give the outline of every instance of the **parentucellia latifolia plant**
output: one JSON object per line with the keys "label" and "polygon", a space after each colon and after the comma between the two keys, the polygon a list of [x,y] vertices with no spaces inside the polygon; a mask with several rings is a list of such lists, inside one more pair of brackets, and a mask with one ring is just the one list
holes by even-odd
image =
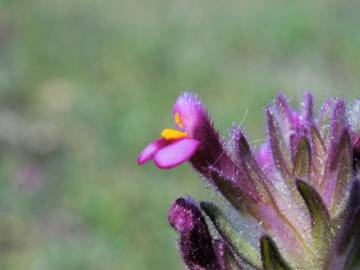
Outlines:
{"label": "parentucellia latifolia plant", "polygon": [[139,156],[137,162],[141,165],[151,160],[159,169],[170,169],[189,161],[192,166],[222,199],[217,204],[209,202],[197,202],[191,198],[178,198],[169,209],[168,219],[170,224],[179,234],[178,246],[183,260],[189,270],[236,270],[245,269],[288,270],[295,269],[328,270],[360,269],[360,100],[349,101],[339,98],[331,98],[323,104],[316,118],[313,114],[313,100],[311,94],[306,94],[299,110],[291,109],[284,95],[279,95],[273,104],[265,109],[265,142],[257,146],[250,144],[243,131],[236,126],[232,128],[228,143],[220,137],[200,99],[194,93],[184,93],[179,97],[174,106],[173,113],[176,129],[164,129],[159,139],[149,144]]}

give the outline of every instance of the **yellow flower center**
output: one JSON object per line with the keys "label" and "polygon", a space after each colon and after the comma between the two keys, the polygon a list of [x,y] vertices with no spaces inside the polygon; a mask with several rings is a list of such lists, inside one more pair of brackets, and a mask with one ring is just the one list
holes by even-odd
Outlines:
{"label": "yellow flower center", "polygon": [[184,126],[180,117],[179,113],[176,113],[175,116],[175,121],[177,125],[181,128],[184,128]]}
{"label": "yellow flower center", "polygon": [[161,137],[169,141],[174,140],[176,140],[188,137],[188,135],[187,133],[176,130],[170,129],[164,129],[161,134]]}

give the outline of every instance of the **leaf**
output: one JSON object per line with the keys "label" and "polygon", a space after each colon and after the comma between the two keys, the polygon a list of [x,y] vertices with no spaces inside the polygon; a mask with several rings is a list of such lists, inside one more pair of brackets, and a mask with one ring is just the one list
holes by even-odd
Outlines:
{"label": "leaf", "polygon": [[275,165],[281,173],[283,177],[287,182],[289,186],[292,186],[291,179],[290,166],[291,168],[289,153],[285,144],[284,138],[281,137],[281,131],[276,122],[274,118],[273,113],[269,108],[266,112],[268,132],[268,135],[271,148]]}
{"label": "leaf", "polygon": [[360,111],[360,98],[356,99],[350,104],[349,109],[349,114],[348,112],[349,117],[349,121],[355,133],[360,134],[360,117],[359,119]]}
{"label": "leaf", "polygon": [[211,173],[211,178],[215,187],[230,203],[234,208],[242,212],[245,210],[247,211],[248,206],[252,206],[252,205],[261,199],[259,197],[255,191],[254,187],[250,185],[249,181],[244,181],[241,185],[237,183],[232,179],[228,177],[218,170],[216,168],[210,167],[209,170]]}
{"label": "leaf", "polygon": [[338,236],[335,240],[328,257],[328,261],[325,269],[333,270],[344,269],[359,269],[360,265],[360,183],[359,179],[355,179],[352,183],[352,185],[348,202],[347,207],[341,217],[342,222],[341,226],[339,230]]}
{"label": "leaf", "polygon": [[285,142],[281,134],[281,131],[278,126],[274,118],[273,112],[269,109],[265,112],[267,113],[268,137],[269,140],[274,163],[276,168],[280,171],[282,178],[287,187],[290,191],[294,201],[298,204],[302,204],[302,200],[299,195],[296,189],[295,184],[295,179],[292,173],[292,164],[289,151],[285,144]]}
{"label": "leaf", "polygon": [[265,181],[267,181],[266,177],[260,168],[256,160],[255,159],[250,147],[244,135],[240,129],[235,126],[232,130],[232,140],[234,147],[235,158],[236,162],[248,176],[253,184],[254,184],[258,194],[259,194],[264,202],[273,203],[273,200],[269,191],[266,186]]}
{"label": "leaf", "polygon": [[298,143],[297,149],[294,155],[294,160],[293,173],[294,177],[303,179],[304,178],[308,179],[309,178],[311,162],[311,152],[309,143],[306,137],[302,137]]}
{"label": "leaf", "polygon": [[227,245],[223,240],[218,239],[214,241],[214,248],[220,268],[220,270],[241,270],[243,269],[239,264],[234,256],[233,252],[231,251]]}
{"label": "leaf", "polygon": [[349,132],[345,130],[342,138],[340,143],[340,147],[341,151],[339,155],[339,160],[337,161],[338,165],[338,169],[336,185],[334,195],[332,202],[331,212],[335,214],[334,217],[338,211],[339,204],[342,205],[342,201],[347,198],[346,194],[348,190],[348,184],[351,180],[353,176],[353,151],[351,139]]}
{"label": "leaf", "polygon": [[344,129],[340,138],[332,140],[332,143],[326,163],[326,167],[323,180],[321,184],[321,190],[325,204],[327,205],[331,212],[331,216],[336,216],[337,212],[343,209],[338,209],[338,206],[341,205],[342,200],[346,198],[347,185],[352,178],[353,173],[352,169],[353,165],[352,154],[353,149],[352,148],[351,138],[348,130]]}
{"label": "leaf", "polygon": [[329,131],[327,143],[331,145],[334,139],[336,139],[335,140],[341,136],[343,131],[347,125],[348,120],[346,114],[346,105],[344,100],[339,98],[338,98],[334,106],[331,117],[330,122],[330,129]]}
{"label": "leaf", "polygon": [[211,203],[207,202],[201,202],[200,205],[203,210],[209,217],[217,230],[223,239],[230,245],[233,250],[238,256],[257,269],[261,269],[261,263],[259,255],[253,247],[243,239],[241,237],[235,230],[219,208],[215,205]]}
{"label": "leaf", "polygon": [[356,138],[353,145],[353,166],[354,174],[357,174],[359,172],[360,168],[360,137],[356,137]]}
{"label": "leaf", "polygon": [[287,137],[290,133],[290,131],[292,127],[292,111],[285,96],[283,94],[279,94],[277,97],[275,102],[278,120],[279,120],[279,124],[281,124],[282,130],[286,135]]}
{"label": "leaf", "polygon": [[313,98],[311,94],[307,92],[306,94],[305,92],[304,98],[302,110],[302,113],[303,117],[308,123],[312,123],[313,121]]}
{"label": "leaf", "polygon": [[325,169],[326,159],[327,154],[325,145],[319,131],[315,125],[313,125],[310,129],[310,139],[312,155],[311,166],[311,178],[310,180],[313,185],[317,187],[321,184],[322,176],[324,172]]}
{"label": "leaf", "polygon": [[329,133],[330,127],[331,115],[333,107],[335,102],[334,98],[331,97],[323,104],[320,110],[319,116],[318,125],[320,128],[321,137],[325,140],[327,139]]}
{"label": "leaf", "polygon": [[328,212],[327,208],[320,195],[313,187],[309,185],[305,182],[301,180],[297,180],[296,185],[299,192],[304,200],[307,207],[309,211],[312,224],[312,236],[314,243],[315,247],[320,251],[324,246],[328,246],[328,240],[331,239],[328,235],[330,232],[330,216]]}
{"label": "leaf", "polygon": [[275,243],[269,236],[265,235],[261,237],[260,241],[261,257],[263,266],[265,270],[291,270],[290,266],[288,265],[282,257]]}
{"label": "leaf", "polygon": [[[254,215],[260,220],[264,220],[264,213],[269,211],[263,211],[263,206],[270,207],[279,214],[281,211],[278,206],[285,204],[290,206],[292,210],[287,217],[293,220],[293,225],[299,228],[303,227],[304,224],[308,224],[309,220],[303,217],[299,218],[303,212],[305,206],[303,201],[294,186],[294,192],[297,197],[291,195],[289,191],[284,189],[280,192],[278,188],[264,174],[259,167],[258,164],[253,155],[249,145],[242,132],[237,128],[233,128],[232,133],[232,138],[234,145],[234,151],[236,155],[236,159],[239,164],[249,176],[252,181],[255,185],[257,192],[261,198],[263,204],[257,203],[256,207],[257,211]],[[265,218],[268,222],[269,219]]]}

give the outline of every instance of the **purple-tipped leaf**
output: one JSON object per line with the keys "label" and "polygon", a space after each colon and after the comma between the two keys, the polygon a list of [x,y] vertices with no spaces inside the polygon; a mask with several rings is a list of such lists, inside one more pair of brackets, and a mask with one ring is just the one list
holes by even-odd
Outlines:
{"label": "purple-tipped leaf", "polygon": [[264,173],[265,174],[270,178],[276,173],[276,171],[273,160],[271,149],[269,143],[263,143],[259,148],[257,151],[256,155],[256,159],[260,167]]}
{"label": "purple-tipped leaf", "polygon": [[337,99],[333,109],[330,124],[330,128],[328,136],[328,145],[329,143],[330,147],[334,140],[337,140],[341,135],[342,137],[342,133],[346,126],[348,126],[347,122],[346,111],[346,104],[344,100],[342,99]]}
{"label": "purple-tipped leaf", "polygon": [[273,160],[277,169],[280,171],[283,177],[289,185],[292,185],[290,169],[291,168],[290,161],[289,152],[284,141],[281,137],[281,132],[274,118],[273,113],[269,108],[266,112],[268,132],[267,131],[269,141],[273,156]]}
{"label": "purple-tipped leaf", "polygon": [[211,181],[213,181],[214,188],[218,190],[236,209],[241,210],[245,210],[246,205],[250,206],[257,202],[261,199],[257,193],[253,185],[248,181],[244,181],[240,182],[235,180],[239,180],[244,179],[237,176],[234,176],[231,178],[215,168],[210,167],[209,170],[211,173]]}
{"label": "purple-tipped leaf", "polygon": [[275,103],[278,114],[277,115],[279,119],[279,124],[281,127],[284,134],[285,140],[287,140],[290,135],[290,132],[292,128],[293,124],[293,112],[288,103],[284,95],[280,94],[277,97],[277,98]]}
{"label": "purple-tipped leaf", "polygon": [[324,140],[326,142],[329,134],[331,120],[332,114],[333,109],[335,101],[334,98],[331,97],[323,104],[320,110],[320,112],[318,120],[318,125],[321,136]]}
{"label": "purple-tipped leaf", "polygon": [[[260,220],[264,220],[264,212],[267,216],[270,211],[277,213],[281,212],[277,205],[287,204],[292,206],[291,212],[288,212],[288,216],[292,219],[297,227],[300,228],[308,221],[305,215],[303,215],[302,211],[298,204],[294,205],[292,201],[287,201],[283,198],[287,195],[284,195],[285,191],[281,192],[284,194],[279,194],[278,190],[273,187],[270,182],[261,170],[252,154],[250,147],[241,131],[237,128],[233,128],[232,137],[234,144],[234,150],[236,157],[236,159],[239,164],[247,173],[250,177],[252,181],[255,185],[258,193],[261,197],[262,203],[258,203],[256,207],[256,212],[254,215]],[[301,219],[297,218],[302,215]],[[264,211],[265,207],[268,210]],[[269,208],[273,208],[271,211]]]}
{"label": "purple-tipped leaf", "polygon": [[311,166],[310,181],[315,187],[319,187],[322,181],[323,174],[325,170],[325,168],[327,152],[323,139],[322,139],[319,131],[315,125],[313,125],[310,129],[310,141],[312,158],[311,161]]}
{"label": "purple-tipped leaf", "polygon": [[308,124],[312,124],[313,122],[313,98],[311,94],[309,93],[305,93],[304,98],[302,109],[302,114],[303,118],[307,123]]}
{"label": "purple-tipped leaf", "polygon": [[341,201],[346,198],[347,185],[353,177],[352,165],[353,167],[352,152],[353,150],[350,135],[347,129],[344,129],[340,138],[334,137],[329,153],[323,180],[321,185],[321,189],[324,201],[330,210],[332,216],[335,216],[338,211],[339,211],[338,206],[341,205]]}
{"label": "purple-tipped leaf", "polygon": [[239,128],[234,127],[232,130],[232,139],[235,157],[236,162],[242,169],[249,179],[254,185],[258,194],[261,196],[262,201],[272,204],[274,203],[270,193],[266,186],[266,181],[268,181],[263,173],[254,157],[249,145],[244,135]]}
{"label": "purple-tipped leaf", "polygon": [[267,110],[266,112],[268,132],[267,133],[269,140],[270,145],[273,156],[274,163],[276,167],[280,172],[284,179],[290,184],[291,180],[291,175],[290,171],[291,165],[290,157],[284,138],[282,138],[281,131],[278,126],[273,114],[272,110]]}

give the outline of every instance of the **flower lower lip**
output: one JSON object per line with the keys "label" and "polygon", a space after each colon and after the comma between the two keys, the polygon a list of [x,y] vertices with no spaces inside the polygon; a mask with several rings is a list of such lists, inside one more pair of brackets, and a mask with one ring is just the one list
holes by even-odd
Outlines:
{"label": "flower lower lip", "polygon": [[185,162],[191,158],[197,150],[200,143],[199,141],[189,138],[183,138],[167,145],[168,146],[164,147],[157,152],[154,157],[154,162],[157,167],[163,169],[170,169],[175,167]]}

